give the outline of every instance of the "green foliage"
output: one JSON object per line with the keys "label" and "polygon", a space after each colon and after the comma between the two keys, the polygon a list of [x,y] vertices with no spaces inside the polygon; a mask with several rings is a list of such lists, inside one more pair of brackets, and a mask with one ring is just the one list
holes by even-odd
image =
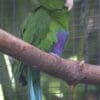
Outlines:
{"label": "green foliage", "polygon": [[47,9],[49,10],[53,10],[62,9],[64,6],[64,0],[52,0],[54,1],[50,0],[40,0],[41,5]]}

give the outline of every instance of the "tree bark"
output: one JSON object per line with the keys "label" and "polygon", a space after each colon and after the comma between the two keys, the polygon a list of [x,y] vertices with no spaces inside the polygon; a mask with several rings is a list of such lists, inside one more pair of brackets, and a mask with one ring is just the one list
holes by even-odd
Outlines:
{"label": "tree bark", "polygon": [[30,65],[34,68],[39,69],[39,70],[44,72],[50,75],[52,75],[59,78],[63,79],[65,81],[70,85],[75,85],[79,83],[92,84],[99,85],[100,83],[100,66],[93,65],[84,63],[81,61],[74,61],[65,59],[55,56],[51,54],[49,54],[31,45],[18,38],[11,35],[7,32],[1,29],[0,30],[0,51],[9,55]]}

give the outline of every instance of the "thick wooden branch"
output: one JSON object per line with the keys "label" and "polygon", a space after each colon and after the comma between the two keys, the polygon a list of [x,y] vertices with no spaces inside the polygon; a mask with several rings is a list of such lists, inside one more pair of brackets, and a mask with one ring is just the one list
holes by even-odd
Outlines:
{"label": "thick wooden branch", "polygon": [[73,61],[61,58],[44,52],[33,46],[23,41],[22,40],[11,35],[7,32],[1,29],[0,30],[0,51],[9,55],[19,60],[23,61],[28,64],[33,65],[39,66],[37,67],[33,66],[33,67],[37,68],[46,73],[62,79],[68,83],[68,84],[72,85],[80,83],[93,84],[100,84],[100,66],[93,65],[87,64],[77,61]]}

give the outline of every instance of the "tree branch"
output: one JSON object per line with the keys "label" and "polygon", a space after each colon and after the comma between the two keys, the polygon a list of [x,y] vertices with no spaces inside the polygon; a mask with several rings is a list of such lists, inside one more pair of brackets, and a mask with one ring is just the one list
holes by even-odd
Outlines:
{"label": "tree branch", "polygon": [[58,57],[55,56],[44,52],[37,48],[23,41],[22,40],[11,35],[7,32],[1,29],[0,30],[0,51],[9,55],[30,65],[35,65],[39,67],[31,66],[34,68],[40,69],[42,71],[50,75],[52,75],[59,78],[63,79],[65,81],[70,85],[74,85],[79,83],[94,84],[100,84],[100,66],[93,65],[84,63],[78,61],[74,61],[65,59]]}

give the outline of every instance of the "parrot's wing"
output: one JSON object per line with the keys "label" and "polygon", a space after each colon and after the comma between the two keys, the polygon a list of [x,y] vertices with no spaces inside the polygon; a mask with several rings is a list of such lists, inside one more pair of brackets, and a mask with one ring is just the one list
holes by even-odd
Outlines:
{"label": "parrot's wing", "polygon": [[[40,42],[45,38],[47,33],[48,33],[49,29],[50,19],[51,21],[50,15],[49,17],[48,12],[43,9],[38,9],[40,10],[35,10],[29,15],[25,21],[22,26],[21,35],[23,39],[24,40],[29,43],[33,44],[38,47]],[[27,69],[26,71],[26,67],[23,67],[28,65],[23,64],[19,64],[21,63],[19,61],[15,61],[17,62],[16,65],[17,67],[15,69],[15,73],[17,77],[18,77],[20,73],[25,71],[26,74]],[[22,66],[20,65],[24,65]]]}
{"label": "parrot's wing", "polygon": [[53,19],[57,22],[59,23],[57,24],[61,24],[60,25],[63,29],[68,31],[69,25],[69,20],[70,20],[69,16],[69,12],[64,8],[65,9],[55,11],[50,14],[52,18]]}
{"label": "parrot's wing", "polygon": [[31,13],[27,20],[27,23],[26,21],[25,26],[23,32],[23,39],[29,43],[34,44],[36,46],[38,46],[41,40],[45,38],[47,33],[48,33],[49,29],[50,20],[51,20],[50,16],[49,16],[48,12],[43,9],[38,9],[40,10],[33,11],[33,13]]}
{"label": "parrot's wing", "polygon": [[51,21],[49,29],[49,33],[48,31],[46,38],[45,36],[45,39],[42,40],[39,46],[41,47],[39,48],[43,48],[42,49],[47,51],[51,51],[53,44],[57,42],[57,40],[56,33],[59,32],[68,31],[69,25],[69,16],[68,18],[69,14],[66,9],[64,9],[62,10],[52,11],[50,14],[52,20]]}

